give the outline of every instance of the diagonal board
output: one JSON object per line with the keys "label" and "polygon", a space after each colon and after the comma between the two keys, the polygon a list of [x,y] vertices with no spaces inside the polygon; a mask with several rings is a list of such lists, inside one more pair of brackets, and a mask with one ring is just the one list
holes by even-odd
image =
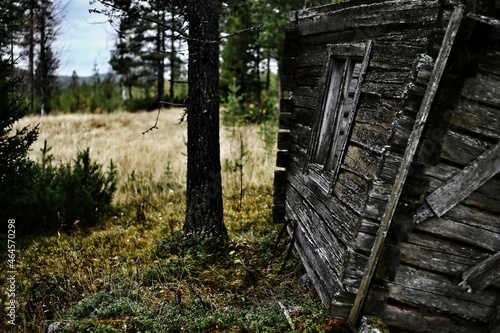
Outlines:
{"label": "diagonal board", "polygon": [[489,258],[481,262],[469,270],[463,273],[462,277],[462,281],[459,285],[463,288],[468,290],[470,293],[474,292],[478,292],[484,289],[500,278],[500,252],[498,252]]}
{"label": "diagonal board", "polygon": [[440,217],[495,175],[500,172],[500,141],[480,156],[447,182],[432,193],[424,200],[427,202],[418,209],[415,218],[415,223],[419,223],[434,215]]}
{"label": "diagonal board", "polygon": [[395,180],[394,186],[371,251],[366,270],[363,275],[358,292],[349,316],[349,326],[355,329],[374,273],[396,208],[414,156],[430,110],[448,60],[454,41],[459,29],[465,11],[463,5],[458,5],[455,8],[449,21],[445,35],[443,39],[443,43],[439,53],[420,107],[413,129],[408,140],[408,144]]}

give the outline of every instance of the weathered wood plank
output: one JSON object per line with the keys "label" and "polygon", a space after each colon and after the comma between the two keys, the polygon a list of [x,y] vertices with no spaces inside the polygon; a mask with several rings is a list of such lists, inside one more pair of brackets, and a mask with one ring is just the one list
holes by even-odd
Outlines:
{"label": "weathered wood plank", "polygon": [[294,75],[284,74],[282,72],[281,77],[281,89],[283,92],[287,92],[292,91],[295,87],[295,80],[296,80]]}
{"label": "weathered wood plank", "polygon": [[475,246],[492,251],[500,251],[500,234],[478,227],[472,226],[445,218],[432,217],[415,226],[415,230],[417,230],[448,239],[474,245]]}
{"label": "weathered wood plank", "polygon": [[280,112],[287,113],[291,113],[293,109],[294,103],[293,99],[288,99],[282,98],[280,101]]}
{"label": "weathered wood plank", "polygon": [[398,332],[408,332],[431,333],[442,332],[465,333],[490,333],[486,325],[482,323],[472,322],[472,321],[444,315],[437,313],[430,314],[429,311],[408,307],[402,307],[399,305],[394,305],[388,304],[381,316],[384,321],[389,327]]}
{"label": "weathered wood plank", "polygon": [[[500,171],[500,141],[476,159],[442,186],[426,197],[426,202],[434,214],[440,217],[488,180]],[[416,223],[419,223],[429,217],[427,214],[417,214]]]}
{"label": "weathered wood plank", "polygon": [[328,49],[326,44],[321,45],[305,47],[300,47],[298,54],[298,67],[321,66],[322,68],[327,58]]}
{"label": "weathered wood plank", "polygon": [[456,221],[460,221],[465,224],[481,228],[496,233],[500,234],[499,213],[489,213],[483,209],[479,209],[468,205],[459,204],[446,213],[445,217]]}
{"label": "weathered wood plank", "polygon": [[323,198],[318,196],[317,192],[314,192],[307,175],[304,175],[295,163],[291,163],[290,168],[291,171],[288,174],[288,181],[302,196],[304,201],[310,203],[321,217],[325,219],[331,221],[328,225],[328,230],[331,230],[338,237],[339,237],[346,246],[352,241],[354,230],[356,229],[359,218],[344,204],[335,197],[333,197],[329,200],[323,200]]}
{"label": "weathered wood plank", "polygon": [[405,149],[407,145],[410,134],[413,128],[415,122],[414,118],[404,113],[402,113],[397,119],[395,125],[393,129],[393,133],[390,139],[390,144]]}
{"label": "weathered wood plank", "polygon": [[361,283],[359,292],[349,318],[349,323],[351,327],[355,327],[357,323],[366,295],[378,262],[381,251],[402,191],[412,161],[415,153],[428,115],[435,96],[450,53],[462,19],[464,14],[464,6],[457,6],[454,10],[453,14],[449,22],[441,50],[439,54],[428,86],[418,113],[416,123],[408,141],[408,146],[406,150],[396,179],[391,197],[381,223],[381,227],[375,241],[370,258],[366,273]]}
{"label": "weathered wood plank", "polygon": [[391,244],[385,243],[380,255],[379,262],[375,271],[374,276],[378,279],[386,281],[394,281],[399,264],[401,256],[401,252],[399,247]]}
{"label": "weathered wood plank", "polygon": [[500,108],[500,84],[499,79],[479,72],[474,78],[469,78],[465,80],[464,86],[462,92],[462,96],[470,100],[480,102],[495,108]]}
{"label": "weathered wood plank", "polygon": [[463,132],[465,130],[469,132],[477,133],[495,140],[500,140],[500,109],[493,108],[468,100],[462,100],[454,111],[453,114],[452,125],[451,123],[452,129]]}
{"label": "weathered wood plank", "polygon": [[[466,198],[461,201],[461,203],[475,209],[482,210],[486,213],[492,213],[498,216],[500,213],[500,178],[497,176],[489,180],[475,191],[469,194]],[[445,182],[434,178],[427,178],[429,193],[437,189],[445,184]],[[467,218],[467,216],[459,217],[461,216],[455,216],[459,220]],[[419,203],[423,202],[423,197],[422,199]],[[427,206],[429,210],[433,211]]]}
{"label": "weathered wood plank", "polygon": [[479,58],[478,63],[479,61],[478,69],[484,73],[488,75],[494,74],[495,75],[500,76],[500,46],[498,43],[485,46],[483,49],[479,51]]}
{"label": "weathered wood plank", "polygon": [[433,236],[414,232],[409,235],[408,241],[400,244],[401,252],[401,263],[414,267],[449,275],[454,277],[459,275],[473,267],[476,263],[489,257],[489,252],[485,251],[481,251],[472,247],[468,247]]}
{"label": "weathered wood plank", "polygon": [[380,179],[384,181],[388,181],[392,182],[395,178],[398,172],[402,159],[403,155],[393,151],[389,151],[384,154],[382,162],[380,168],[379,175]]}
{"label": "weathered wood plank", "polygon": [[334,186],[334,193],[337,198],[347,206],[353,210],[360,215],[362,214],[366,201],[368,192],[369,182],[354,173],[347,171],[341,170],[338,175],[338,178]]}
{"label": "weathered wood plank", "polygon": [[307,67],[298,67],[296,71],[295,83],[296,87],[309,86],[309,87],[318,88],[320,84],[321,78],[323,74],[323,70],[322,66],[309,66]]}
{"label": "weathered wood plank", "polygon": [[309,204],[304,202],[302,196],[291,186],[287,192],[288,202],[296,202],[303,201],[303,203],[294,207],[294,212],[298,219],[297,220],[310,236],[310,242],[315,248],[315,256],[308,259],[320,261],[329,267],[330,272],[334,274],[337,280],[339,279],[343,264],[347,248],[337,236],[331,221],[326,220],[316,212],[314,208]]}
{"label": "weathered wood plank", "polygon": [[357,114],[355,119],[356,123],[366,123],[381,126],[392,127],[392,124],[401,108],[401,102],[393,99],[385,99],[375,95],[361,94]]}
{"label": "weathered wood plank", "polygon": [[375,179],[381,159],[381,156],[360,147],[355,145],[348,145],[347,150],[345,154],[343,163],[342,168],[350,171],[358,175],[367,180]]}
{"label": "weathered wood plank", "polygon": [[298,107],[316,110],[318,108],[317,101],[317,96],[309,96],[297,94],[298,95],[294,94],[293,97],[295,106]]}
{"label": "weathered wood plank", "polygon": [[290,151],[289,149],[290,155],[290,163],[295,163],[293,164],[298,165],[302,171],[305,167],[307,160],[307,150],[304,148],[298,145],[292,145]]}
{"label": "weathered wood plank", "polygon": [[290,162],[290,155],[288,151],[277,151],[276,166],[278,167],[287,168]]}
{"label": "weathered wood plank", "polygon": [[291,113],[287,113],[281,112],[279,115],[279,129],[284,129],[289,130],[290,128],[291,121],[295,120],[294,119],[293,115]]}
{"label": "weathered wood plank", "polygon": [[[368,29],[373,26],[378,26],[398,24],[422,22],[433,22],[437,20],[438,12],[437,1],[385,1],[385,2],[370,4],[364,4],[357,6],[353,5],[349,8],[345,8],[324,14],[316,12],[305,14],[305,12],[297,12],[297,18],[301,21],[298,27],[299,37],[317,34],[326,31],[338,31],[356,27]],[[362,29],[359,33],[364,34]]]}
{"label": "weathered wood plank", "polygon": [[500,252],[498,252],[486,260],[481,262],[469,270],[463,273],[462,277],[462,281],[459,285],[464,288],[469,292],[477,292],[482,290],[492,284],[500,278]]}
{"label": "weathered wood plank", "polygon": [[289,149],[291,145],[292,139],[291,135],[289,131],[282,131],[278,132],[277,146],[278,150],[289,150]]}
{"label": "weathered wood plank", "polygon": [[496,314],[492,320],[491,321],[489,326],[490,332],[491,333],[500,333],[500,302],[497,308],[496,313]]}
{"label": "weathered wood plank", "polygon": [[391,130],[385,127],[377,125],[364,123],[355,123],[351,136],[350,140],[358,145],[363,147],[369,150],[379,154],[383,153],[389,141],[391,134]]}
{"label": "weathered wood plank", "polygon": [[403,98],[406,92],[406,88],[405,85],[399,83],[383,82],[377,82],[365,81],[361,86],[361,92],[367,94],[372,94],[384,97],[399,99]]}
{"label": "weathered wood plank", "polygon": [[492,319],[498,303],[498,298],[495,291],[484,290],[476,294],[467,293],[450,279],[441,275],[419,270],[403,265],[399,267],[398,273],[394,282],[387,282],[390,292],[389,297],[396,301],[415,306],[419,306],[425,309],[457,316],[467,319],[487,323]]}
{"label": "weathered wood plank", "polygon": [[[289,233],[291,234],[295,231],[295,246],[303,264],[307,271],[309,276],[312,280],[315,287],[321,299],[324,304],[329,304],[334,296],[335,291],[341,287],[341,282],[332,280],[335,276],[325,264],[318,260],[311,260],[311,258],[316,258],[316,250],[307,231],[298,223],[295,230],[293,232],[293,226],[289,226]],[[298,217],[294,212],[292,207],[287,203],[286,208],[287,218],[298,222]]]}
{"label": "weathered wood plank", "polygon": [[[464,203],[470,205],[474,205],[478,207],[486,207],[491,211],[495,211],[495,207],[499,204],[494,201],[500,202],[500,175],[497,174],[478,188],[464,200]],[[452,178],[463,169],[444,163],[439,163],[435,166],[426,168],[422,170],[423,175],[426,175],[429,182],[429,192],[431,192],[442,186],[447,181]],[[500,206],[496,211],[500,213]]]}
{"label": "weathered wood plank", "polygon": [[449,130],[442,146],[441,157],[445,160],[459,165],[466,166],[487,150],[491,145],[491,144],[475,137],[462,133],[453,130]]}
{"label": "weathered wood plank", "polygon": [[282,74],[285,75],[295,75],[295,72],[297,64],[297,58],[295,57],[284,57],[282,60]]}
{"label": "weathered wood plank", "polygon": [[290,131],[293,142],[298,145],[305,148],[309,146],[309,143],[311,139],[311,133],[312,131],[311,127],[302,125],[302,124],[295,122],[293,123],[292,123]]}
{"label": "weathered wood plank", "polygon": [[[413,68],[415,60],[419,54],[425,52],[425,48],[396,45],[390,43],[386,44],[375,44],[373,48],[373,55],[368,66],[382,69],[406,71],[409,71]],[[397,57],[393,56],[397,54]]]}
{"label": "weathered wood plank", "polygon": [[295,107],[294,107],[292,111],[292,114],[296,121],[297,122],[303,125],[311,127],[314,125],[315,115],[316,117],[317,110],[312,110],[307,108]]}

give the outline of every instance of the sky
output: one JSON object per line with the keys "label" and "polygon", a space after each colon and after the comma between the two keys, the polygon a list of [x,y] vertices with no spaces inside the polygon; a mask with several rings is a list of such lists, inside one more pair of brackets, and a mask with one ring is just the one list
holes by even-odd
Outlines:
{"label": "sky", "polygon": [[79,77],[90,76],[93,74],[94,63],[97,63],[98,72],[102,74],[106,73],[111,69],[108,63],[110,56],[110,52],[114,44],[115,34],[113,29],[106,21],[106,16],[93,13],[89,13],[89,9],[96,8],[96,5],[89,5],[89,0],[72,0],[66,8],[64,17],[62,19],[60,30],[55,46],[59,53],[60,59],[60,66],[58,70],[58,75],[72,75],[74,69]]}

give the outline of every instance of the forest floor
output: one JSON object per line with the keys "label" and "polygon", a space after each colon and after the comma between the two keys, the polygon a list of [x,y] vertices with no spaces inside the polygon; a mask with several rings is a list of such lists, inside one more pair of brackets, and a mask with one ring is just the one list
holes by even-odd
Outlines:
{"label": "forest floor", "polygon": [[[24,118],[20,124],[40,124],[40,136],[31,153],[32,160],[40,159],[40,149],[46,139],[56,163],[72,160],[78,151],[90,147],[91,158],[106,166],[112,159],[118,170],[119,181],[112,214],[96,226],[89,229],[76,228],[73,232],[31,236],[16,235],[16,326],[6,325],[7,316],[0,324],[0,331],[45,332],[51,324],[66,332],[348,332],[343,323],[330,319],[311,285],[299,283],[304,270],[297,258],[293,256],[285,262],[287,239],[283,239],[273,253],[281,226],[271,223],[275,146],[264,138],[270,135],[257,125],[221,129],[221,158],[223,177],[225,222],[231,239],[224,250],[212,252],[205,247],[186,244],[181,238],[184,215],[186,154],[186,123],[178,124],[182,109],[162,110],[155,130],[142,134],[155,124],[156,113],[114,113],[102,115],[62,115]],[[4,308],[8,285],[0,286]],[[5,270],[0,279],[5,281]]]}

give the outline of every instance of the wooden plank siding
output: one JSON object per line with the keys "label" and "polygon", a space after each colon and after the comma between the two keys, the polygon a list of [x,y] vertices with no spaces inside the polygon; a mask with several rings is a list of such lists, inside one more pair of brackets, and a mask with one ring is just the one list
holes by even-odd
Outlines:
{"label": "wooden plank siding", "polygon": [[[277,220],[291,220],[287,231],[295,237],[295,247],[324,304],[335,318],[348,319],[367,271],[370,256],[377,238],[412,131],[453,9],[452,5],[439,0],[352,0],[292,13],[285,44],[282,93],[280,112],[277,164],[275,200]],[[449,210],[414,226],[414,213],[427,196],[448,182],[464,168],[500,140],[500,46],[498,42],[480,44],[481,23],[467,19],[459,31],[458,40],[451,50],[449,65],[445,69],[434,101],[414,158],[408,162],[408,175],[392,220],[380,248],[380,260],[368,282],[365,306],[358,310],[378,315],[397,331],[480,333],[489,331],[489,322],[496,330],[500,321],[500,281],[490,281],[496,270],[485,278],[473,276],[473,281],[488,280],[488,285],[476,293],[469,293],[459,285],[463,275],[500,251],[500,175],[494,176]],[[319,116],[323,117],[321,109],[329,47],[334,43],[340,50],[347,42],[366,43],[373,43],[365,74],[359,89],[359,98],[338,173],[333,180],[309,166]]]}
{"label": "wooden plank siding", "polygon": [[[361,229],[365,230],[370,223],[376,224],[365,211],[368,204],[377,199],[380,207],[386,206],[386,198],[375,197],[379,190],[373,188],[372,182],[389,172],[390,163],[384,163],[387,153],[386,148],[392,141],[403,140],[410,132],[400,131],[395,135],[393,125],[398,120],[402,130],[408,123],[401,113],[410,82],[416,78],[412,71],[418,61],[418,55],[426,52],[439,14],[439,1],[396,1],[383,3],[364,1],[362,7],[324,13],[316,12],[310,16],[305,11],[296,13],[292,20],[299,19],[294,26],[297,37],[293,46],[296,53],[289,66],[294,66],[294,70],[286,72],[288,79],[293,75],[292,106],[286,105],[290,134],[281,134],[281,148],[287,149],[288,162],[280,162],[280,166],[287,165],[287,196],[287,219],[296,218],[304,231],[319,230],[332,232],[337,249],[328,250],[335,262],[328,265],[337,266],[338,271],[331,277],[318,271],[326,268],[314,267],[311,263],[324,260],[315,248],[328,248],[318,234],[317,239],[303,235],[297,246],[304,262],[308,262],[310,273],[330,282],[318,283],[318,289],[323,300],[328,299],[327,304],[332,304],[332,315],[346,319],[367,261],[366,251],[355,242],[364,238],[357,233]],[[328,44],[366,40],[373,39],[373,46],[362,86],[353,128],[331,197],[325,197],[304,171],[304,161],[308,158],[310,142],[321,94],[319,90],[324,72]],[[334,293],[325,289],[327,284],[331,286],[339,282],[343,286]],[[391,188],[392,182],[388,181],[384,186],[385,192]],[[359,13],[367,13],[367,5],[372,14],[358,17]],[[374,27],[375,12],[379,23]],[[341,9],[345,4],[332,5]],[[381,163],[388,167],[381,169]]]}
{"label": "wooden plank siding", "polygon": [[[488,283],[479,293],[470,293],[459,285],[463,274],[484,263],[500,250],[500,176],[496,175],[475,190],[459,203],[439,217],[434,216],[413,227],[407,239],[398,244],[401,251],[400,265],[395,281],[385,281],[389,287],[387,303],[383,316],[388,324],[401,329],[416,329],[420,332],[448,331],[461,332],[490,332],[489,326],[498,316],[498,308],[500,297],[500,281],[490,281],[498,273],[494,269],[473,279],[474,286],[483,286],[483,275]],[[499,62],[498,44],[494,42],[477,50],[477,72],[460,77],[453,73],[454,80],[462,80],[440,91],[441,95],[431,111],[432,123],[426,130],[425,137],[429,142],[424,140],[418,156],[414,162],[416,167],[407,183],[401,204],[416,208],[423,203],[425,198],[461,173],[463,169],[496,144],[500,138],[500,111],[499,96],[500,77],[495,74],[499,67],[484,65]],[[490,162],[498,166],[500,159],[494,158]],[[451,76],[443,80],[442,84],[448,84]],[[465,60],[456,55],[454,62]],[[411,220],[412,216],[407,215],[400,218]]]}

